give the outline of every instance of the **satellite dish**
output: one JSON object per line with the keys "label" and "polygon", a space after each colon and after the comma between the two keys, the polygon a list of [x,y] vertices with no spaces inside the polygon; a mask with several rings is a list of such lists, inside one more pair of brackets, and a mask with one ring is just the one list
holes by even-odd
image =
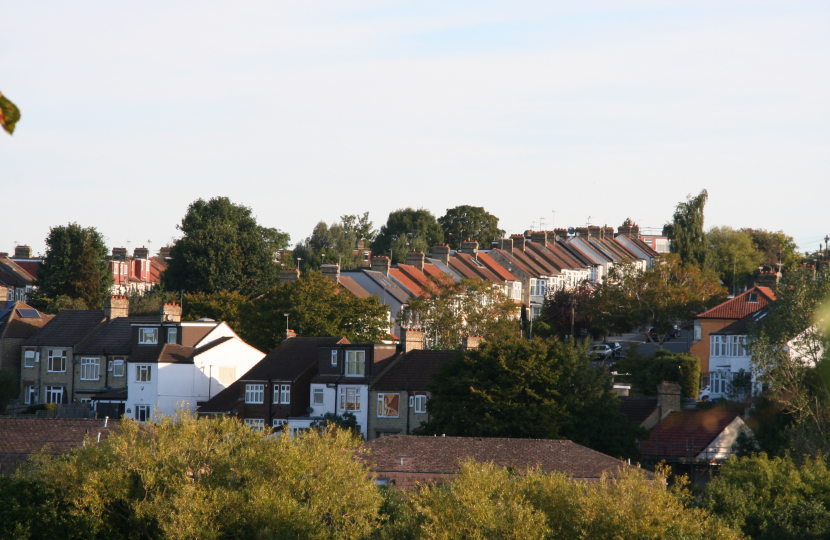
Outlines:
{"label": "satellite dish", "polygon": [[308,414],[312,414],[314,412],[314,408],[312,407],[308,407],[307,406],[306,411]]}
{"label": "satellite dish", "polygon": [[567,231],[569,235],[574,235],[575,233],[575,229],[573,227],[569,227]]}

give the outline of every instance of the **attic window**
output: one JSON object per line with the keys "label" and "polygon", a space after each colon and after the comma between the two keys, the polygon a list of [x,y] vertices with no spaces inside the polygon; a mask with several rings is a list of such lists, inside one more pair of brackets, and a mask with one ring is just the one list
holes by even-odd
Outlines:
{"label": "attic window", "polygon": [[139,328],[138,344],[158,344],[158,328]]}
{"label": "attic window", "polygon": [[752,292],[748,294],[748,299],[747,301],[751,303],[757,303],[758,301],[758,295],[756,292]]}

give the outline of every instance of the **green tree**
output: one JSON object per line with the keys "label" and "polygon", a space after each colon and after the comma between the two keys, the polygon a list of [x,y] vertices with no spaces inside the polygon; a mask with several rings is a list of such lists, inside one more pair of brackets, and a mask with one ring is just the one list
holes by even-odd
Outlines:
{"label": "green tree", "polygon": [[657,384],[663,381],[676,382],[680,384],[683,397],[697,399],[699,394],[700,368],[700,359],[684,353],[675,353],[665,350],[658,350],[652,357],[642,357],[637,354],[630,354],[625,358],[620,360],[617,365],[617,372],[630,374],[636,393],[643,395],[657,395]]}
{"label": "green tree", "polygon": [[299,335],[307,337],[324,336],[343,336],[354,342],[378,343],[389,331],[388,308],[381,303],[377,297],[361,299],[356,297],[315,270],[303,274],[299,280],[279,285],[242,308],[240,316],[240,336],[253,346],[264,351],[269,351],[283,340],[286,321],[284,314],[289,313],[289,325]]}
{"label": "green tree", "polygon": [[671,253],[679,254],[683,262],[703,267],[707,254],[707,248],[704,230],[704,208],[709,195],[705,189],[695,197],[688,195],[686,202],[678,203],[674,214],[673,222],[664,225],[664,233],[669,239]]}
{"label": "green tree", "polygon": [[54,308],[56,299],[62,296],[82,302],[87,309],[100,309],[108,296],[113,282],[108,263],[108,251],[102,235],[93,227],[84,228],[76,223],[51,228],[46,239],[46,254],[42,263],[38,270],[37,288],[30,303],[35,307],[47,312],[50,307]]}
{"label": "green tree", "polygon": [[830,357],[830,334],[826,325],[826,316],[821,310],[830,297],[830,274],[824,271],[814,274],[811,268],[784,273],[776,293],[776,300],[767,307],[768,313],[754,325],[750,326],[747,347],[757,380],[764,385],[768,396],[795,418],[788,430],[791,448],[796,454],[817,455],[830,455]]}
{"label": "green tree", "polygon": [[702,506],[751,538],[757,540],[818,540],[830,537],[830,476],[825,459],[808,459],[799,466],[789,457],[771,459],[762,453],[750,457],[738,459],[733,457],[721,467],[720,474],[709,483],[703,495]]}
{"label": "green tree", "polygon": [[432,213],[425,209],[404,208],[390,213],[387,222],[380,229],[372,244],[373,255],[388,255],[392,249],[392,262],[405,262],[406,252],[412,250],[430,251],[433,245],[444,241],[444,232]]}
{"label": "green tree", "polygon": [[60,457],[38,456],[29,467],[21,468],[20,477],[30,481],[41,481],[53,487],[58,500],[69,506],[68,515],[83,521],[89,532],[84,538],[174,539],[265,538],[359,539],[372,530],[376,520],[380,498],[361,460],[354,459],[354,448],[360,441],[346,431],[337,429],[291,436],[287,433],[275,436],[252,430],[234,418],[199,419],[185,413],[141,425],[126,419],[120,429],[99,444],[90,444]]}
{"label": "green tree", "polygon": [[797,250],[798,247],[792,237],[785,234],[781,231],[773,232],[762,229],[743,228],[739,230],[749,235],[757,250],[762,253],[762,259],[760,263],[773,266],[780,262],[782,264],[782,268],[790,270],[795,269],[801,260],[800,255]]}
{"label": "green tree", "polygon": [[278,282],[279,269],[276,265],[278,251],[287,247],[290,239],[288,234],[273,228],[266,228],[259,225],[248,207],[232,203],[227,197],[217,197],[207,201],[200,199],[192,203],[178,228],[182,233],[182,238],[176,240],[171,249],[168,267],[162,275],[162,284],[167,291],[198,293],[212,293],[220,291],[236,291],[249,296],[262,294]]}
{"label": "green tree", "polygon": [[706,241],[708,248],[708,253],[706,259],[706,268],[711,269],[720,279],[729,292],[735,293],[741,290],[747,283],[750,276],[756,271],[764,258],[764,254],[758,250],[752,238],[747,232],[737,231],[729,227],[713,227],[706,233]]}
{"label": "green tree", "polygon": [[[568,289],[559,288],[548,294],[544,301],[542,310],[544,314],[544,320],[552,326],[552,330],[561,338],[571,335],[583,335],[595,329],[595,302],[594,287],[585,279],[576,286]],[[619,318],[618,323],[624,327],[627,319]],[[609,318],[606,322],[610,325],[614,323]]]}
{"label": "green tree", "polygon": [[405,327],[422,329],[431,348],[440,349],[457,349],[466,335],[481,336],[488,340],[504,339],[518,335],[519,325],[517,318],[518,306],[508,299],[500,285],[485,281],[465,278],[458,282],[448,279],[432,279],[431,293],[414,298],[401,310],[398,319]]}
{"label": "green tree", "polygon": [[[628,261],[623,261],[614,265],[594,295],[593,306],[596,319],[604,321],[626,321],[630,324],[654,327],[658,336],[656,343],[660,349],[676,323],[688,329],[697,314],[721,301],[726,294],[714,273],[694,265],[682,263],[678,255],[668,254],[654,261],[653,266],[643,271]],[[652,335],[648,334],[648,340],[653,341]]]}
{"label": "green tree", "polygon": [[505,231],[498,228],[499,219],[486,211],[481,207],[462,205],[447,210],[444,216],[437,219],[444,232],[444,237],[452,247],[460,249],[462,241],[477,241],[482,248],[489,249],[493,241],[503,236]]}
{"label": "green tree", "polygon": [[351,269],[363,266],[363,253],[354,253],[358,241],[370,242],[374,235],[372,228],[372,222],[368,220],[368,212],[361,216],[351,215],[341,216],[341,222],[329,226],[324,222],[319,222],[314,229],[311,236],[302,241],[295,246],[293,257],[302,259],[302,269],[316,269],[324,262],[338,262],[343,269]]}
{"label": "green tree", "polygon": [[182,306],[182,319],[186,321],[193,321],[203,318],[209,318],[227,323],[236,333],[245,332],[241,321],[244,310],[249,309],[253,301],[247,297],[237,292],[220,291],[212,294],[198,293],[184,295]]}
{"label": "green tree", "polygon": [[527,340],[515,338],[486,343],[477,349],[464,351],[445,364],[430,386],[432,397],[427,406],[431,420],[422,428],[423,434],[524,438],[568,438],[578,443],[615,456],[634,457],[638,454],[636,439],[645,435],[642,429],[630,423],[619,410],[619,403],[609,378],[600,370],[591,369],[585,350],[557,340]]}
{"label": "green tree", "polygon": [[12,136],[17,122],[20,118],[20,112],[17,106],[0,93],[0,126],[8,133]]}

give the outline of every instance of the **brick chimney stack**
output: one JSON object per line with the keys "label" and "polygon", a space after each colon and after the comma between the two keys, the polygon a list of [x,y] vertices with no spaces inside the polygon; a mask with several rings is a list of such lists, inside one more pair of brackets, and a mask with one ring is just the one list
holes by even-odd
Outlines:
{"label": "brick chimney stack", "polygon": [[549,233],[546,231],[535,231],[531,233],[531,241],[540,245],[545,246],[548,241],[548,237]]}
{"label": "brick chimney stack", "polygon": [[477,259],[479,245],[477,241],[465,241],[461,243],[461,247],[460,252],[472,255],[473,257]]}
{"label": "brick chimney stack", "polygon": [[30,246],[22,245],[20,246],[16,246],[15,251],[14,258],[18,258],[29,259],[32,257],[32,249]]}
{"label": "brick chimney stack", "polygon": [[284,340],[292,339],[293,338],[297,337],[297,335],[295,331],[290,329],[288,329],[284,331]]}
{"label": "brick chimney stack", "polygon": [[483,341],[483,336],[474,336],[468,335],[463,338],[462,343],[462,348],[466,350],[477,349]]}
{"label": "brick chimney stack", "polygon": [[419,350],[424,349],[424,335],[421,330],[401,328],[401,334],[400,338],[401,352],[405,354],[413,350]]}
{"label": "brick chimney stack", "polygon": [[182,311],[182,307],[175,303],[166,303],[162,305],[160,312],[161,318],[161,323],[170,322],[181,322]]}
{"label": "brick chimney stack", "polygon": [[113,260],[126,261],[127,257],[127,249],[122,247],[114,247],[112,250],[112,256]]}
{"label": "brick chimney stack", "polygon": [[675,382],[669,382],[663,381],[657,385],[658,403],[660,410],[660,416],[661,420],[667,416],[670,412],[682,410],[681,403],[681,388],[679,384]]}
{"label": "brick chimney stack", "polygon": [[279,280],[279,284],[290,283],[298,280],[300,276],[300,271],[296,268],[289,269],[284,269],[280,271]]}
{"label": "brick chimney stack", "polygon": [[767,266],[760,266],[758,275],[755,278],[754,282],[755,286],[759,286],[768,287],[772,289],[776,289],[779,281],[782,276],[782,274]]}
{"label": "brick chimney stack", "polygon": [[340,282],[339,281],[340,273],[340,268],[339,264],[335,263],[326,263],[321,265],[320,269],[323,276],[328,278],[336,283]]}
{"label": "brick chimney stack", "polygon": [[425,254],[421,251],[408,251],[406,257],[406,264],[413,266],[422,272],[424,271],[425,259]]}
{"label": "brick chimney stack", "polygon": [[525,250],[525,235],[512,235],[511,238],[513,242],[513,249],[524,252]]}
{"label": "brick chimney stack", "polygon": [[379,256],[373,256],[371,260],[371,270],[380,272],[385,275],[389,275],[389,270],[391,265],[389,257],[381,255]]}
{"label": "brick chimney stack", "polygon": [[105,300],[104,310],[107,320],[111,320],[120,317],[128,317],[129,313],[129,300],[124,295],[113,295]]}
{"label": "brick chimney stack", "polygon": [[432,249],[432,253],[434,258],[442,262],[443,264],[447,265],[449,264],[450,248],[449,244],[435,244]]}
{"label": "brick chimney stack", "polygon": [[639,225],[623,225],[618,228],[618,234],[622,235],[629,238],[639,238]]}
{"label": "brick chimney stack", "polygon": [[134,251],[134,258],[137,259],[145,259],[145,260],[149,258],[149,249],[145,247],[141,247],[139,248],[135,248]]}
{"label": "brick chimney stack", "polygon": [[499,240],[499,248],[507,253],[512,256],[513,248],[513,238],[503,238]]}

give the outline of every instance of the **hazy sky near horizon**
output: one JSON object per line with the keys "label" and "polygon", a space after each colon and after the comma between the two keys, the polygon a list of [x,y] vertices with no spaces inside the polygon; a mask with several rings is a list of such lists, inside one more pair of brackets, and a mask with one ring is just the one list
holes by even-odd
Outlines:
{"label": "hazy sky near horizon", "polygon": [[685,196],[707,188],[706,224],[783,230],[812,251],[830,230],[830,4],[826,2],[703,1],[557,2],[199,2],[7,1],[3,6],[5,25],[0,38],[0,90],[21,108],[22,118],[13,137],[0,133],[0,185],[4,191],[5,223],[0,229],[0,251],[11,251],[17,241],[42,252],[49,227],[75,221],[102,231],[110,247],[150,245],[153,250],[171,241],[190,201],[222,195],[251,208],[261,224],[289,232],[294,243],[308,236],[316,223],[367,211],[378,228],[393,210],[407,206],[427,208],[438,217],[457,204],[479,205],[500,218],[500,227],[512,232],[543,226],[618,225],[628,216],[646,227],[662,227]]}

